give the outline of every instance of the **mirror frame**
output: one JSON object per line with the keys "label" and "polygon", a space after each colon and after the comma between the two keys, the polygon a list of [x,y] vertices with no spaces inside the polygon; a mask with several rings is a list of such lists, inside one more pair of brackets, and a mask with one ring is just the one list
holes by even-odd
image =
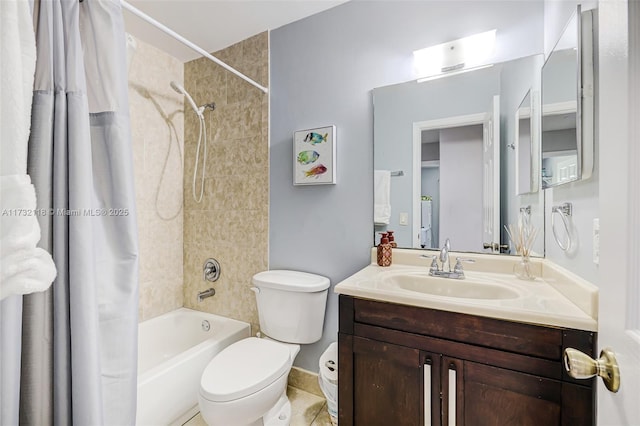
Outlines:
{"label": "mirror frame", "polygon": [[542,83],[544,87],[544,70],[557,47],[559,41],[570,29],[571,20],[576,19],[577,47],[576,71],[577,75],[576,96],[576,140],[577,162],[577,175],[575,179],[551,184],[546,183],[542,175],[542,165],[544,141],[544,133],[542,129],[545,111],[544,100],[544,93],[541,93],[540,124],[540,163],[538,169],[538,177],[540,181],[540,185],[543,190],[590,178],[593,173],[595,152],[594,137],[595,130],[594,115],[594,81],[593,38],[593,10],[582,11],[579,4],[575,13],[570,19],[553,49],[542,68]]}

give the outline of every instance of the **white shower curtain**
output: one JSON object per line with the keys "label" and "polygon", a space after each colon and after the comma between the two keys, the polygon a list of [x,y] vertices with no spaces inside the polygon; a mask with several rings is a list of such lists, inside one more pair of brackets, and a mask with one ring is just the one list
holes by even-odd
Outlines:
{"label": "white shower curtain", "polygon": [[138,250],[127,89],[125,33],[120,4],[117,0],[40,0],[37,21],[37,57],[28,158],[28,172],[36,189],[38,211],[48,213],[39,215],[42,238],[39,245],[51,252],[59,274],[48,292],[24,296],[22,319],[22,355],[21,384],[14,383],[15,392],[20,392],[20,425],[135,425],[136,399],[138,287]]}

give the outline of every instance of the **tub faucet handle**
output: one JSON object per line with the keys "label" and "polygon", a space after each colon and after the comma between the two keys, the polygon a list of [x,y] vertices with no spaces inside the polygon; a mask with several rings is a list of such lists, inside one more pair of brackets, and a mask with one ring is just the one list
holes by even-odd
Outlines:
{"label": "tub faucet handle", "polygon": [[203,279],[206,281],[215,282],[219,277],[221,272],[221,268],[219,263],[216,259],[210,258],[205,261],[203,268]]}

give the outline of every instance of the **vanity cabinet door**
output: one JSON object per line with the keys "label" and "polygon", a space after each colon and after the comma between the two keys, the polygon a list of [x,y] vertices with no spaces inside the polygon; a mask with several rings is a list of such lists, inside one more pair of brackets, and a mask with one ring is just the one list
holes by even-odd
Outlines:
{"label": "vanity cabinet door", "polygon": [[594,351],[596,335],[590,332],[528,325],[463,314],[357,299],[340,295],[340,329],[338,335],[339,368],[338,373],[338,417],[340,426],[430,425],[435,426],[533,426],[595,426],[595,388],[592,382],[577,382],[565,376],[561,357],[564,347],[575,347],[587,353]]}
{"label": "vanity cabinet door", "polygon": [[[424,425],[423,388],[423,373],[420,350],[353,336],[353,361],[352,373],[353,383],[353,426],[391,425],[400,426],[405,425],[409,426]],[[347,419],[346,424],[351,424]]]}
{"label": "vanity cabinet door", "polygon": [[[586,417],[569,419],[563,413],[563,392],[565,387],[576,387],[576,385],[564,384],[560,381],[540,377],[519,372],[461,360],[449,359],[445,358],[442,378],[443,388],[443,406],[447,408],[443,414],[443,425],[501,426],[506,425],[532,426],[573,425],[585,425],[590,424]],[[457,388],[452,392],[451,386]],[[455,397],[455,404],[451,401]]]}

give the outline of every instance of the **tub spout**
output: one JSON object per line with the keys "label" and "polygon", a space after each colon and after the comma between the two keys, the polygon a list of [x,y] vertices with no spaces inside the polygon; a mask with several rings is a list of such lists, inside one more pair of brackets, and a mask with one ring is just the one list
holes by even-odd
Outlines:
{"label": "tub spout", "polygon": [[198,293],[197,298],[198,298],[198,302],[202,302],[205,299],[209,297],[211,297],[215,295],[215,290],[214,288],[210,288],[208,289]]}

